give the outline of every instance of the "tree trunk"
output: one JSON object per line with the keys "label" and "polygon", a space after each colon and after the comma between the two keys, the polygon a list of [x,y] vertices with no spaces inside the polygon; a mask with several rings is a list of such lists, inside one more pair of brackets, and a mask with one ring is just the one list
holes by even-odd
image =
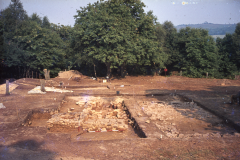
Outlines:
{"label": "tree trunk", "polygon": [[45,80],[40,80],[41,86],[41,91],[44,92],[45,92]]}
{"label": "tree trunk", "polygon": [[160,75],[161,69],[157,68],[156,70],[155,68],[154,76]]}
{"label": "tree trunk", "polygon": [[26,75],[26,68],[24,66],[23,73],[23,77],[22,75],[23,79]]}
{"label": "tree trunk", "polygon": [[18,78],[21,78],[21,71],[19,65],[18,68]]}
{"label": "tree trunk", "polygon": [[30,78],[30,73],[29,75],[30,69],[31,68],[26,68],[26,78]]}
{"label": "tree trunk", "polygon": [[95,78],[97,78],[96,73],[95,65],[94,63],[94,68]]}
{"label": "tree trunk", "polygon": [[111,67],[110,69],[111,63],[108,63],[106,64],[107,68],[107,75],[110,79],[111,71]]}
{"label": "tree trunk", "polygon": [[124,78],[124,67],[122,63],[121,68],[121,77]]}
{"label": "tree trunk", "polygon": [[50,70],[45,69],[43,70],[44,72],[45,80],[50,80]]}
{"label": "tree trunk", "polygon": [[125,64],[124,62],[121,66],[121,76],[123,79],[126,75]]}
{"label": "tree trunk", "polygon": [[9,80],[6,80],[6,95],[9,95],[10,94],[9,89]]}

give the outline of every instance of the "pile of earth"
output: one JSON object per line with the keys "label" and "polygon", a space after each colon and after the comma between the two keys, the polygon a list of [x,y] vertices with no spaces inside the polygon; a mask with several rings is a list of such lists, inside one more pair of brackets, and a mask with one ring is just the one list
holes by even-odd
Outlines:
{"label": "pile of earth", "polygon": [[70,79],[78,81],[82,78],[84,78],[83,74],[76,70],[71,70],[67,71],[60,71],[58,74],[58,78],[68,78],[70,81]]}

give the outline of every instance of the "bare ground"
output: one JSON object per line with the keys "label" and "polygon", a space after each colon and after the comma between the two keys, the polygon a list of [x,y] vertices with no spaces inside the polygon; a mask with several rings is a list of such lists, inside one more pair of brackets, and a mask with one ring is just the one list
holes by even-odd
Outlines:
{"label": "bare ground", "polygon": [[[89,79],[85,77],[78,82],[64,78],[55,78],[46,82],[46,86],[52,86],[57,87],[62,80],[65,88],[74,92],[70,93],[47,92],[46,94],[27,94],[28,91],[39,85],[39,79],[20,79],[13,83],[19,86],[12,91],[10,95],[0,94],[0,101],[6,108],[0,110],[0,159],[57,159],[69,160],[82,159],[239,159],[240,153],[238,134],[229,136],[229,132],[239,132],[240,118],[240,107],[236,104],[229,104],[230,99],[230,95],[235,94],[240,90],[240,80],[199,79],[187,78],[185,77],[139,76],[137,77],[127,77],[123,79],[114,79],[106,83]],[[214,123],[206,119],[199,119],[191,113],[183,114],[184,108],[175,108],[174,111],[181,113],[183,117],[179,119],[174,119],[177,127],[185,134],[184,130],[190,134],[197,132],[207,133],[217,131],[221,131],[223,136],[219,137],[214,136],[182,138],[182,139],[154,137],[152,133],[160,133],[160,130],[154,124],[162,125],[160,121],[152,121],[148,124],[144,122],[140,125],[144,125],[148,130],[143,131],[150,135],[146,138],[140,138],[132,131],[121,133],[100,133],[77,135],[76,131],[69,133],[49,132],[46,127],[46,121],[49,117],[48,116],[39,118],[37,116],[32,120],[32,124],[28,125],[32,117],[33,112],[43,115],[47,112],[58,110],[65,112],[67,107],[74,106],[75,101],[69,101],[68,96],[78,96],[91,95],[103,97],[106,96],[116,96],[116,91],[120,91],[120,95],[127,100],[132,100],[133,105],[129,104],[129,109],[138,101],[165,101],[169,102],[174,100],[172,93],[179,95],[180,99],[189,102],[194,101],[201,107],[220,120],[221,126],[207,126]],[[68,104],[63,102],[68,100]],[[148,117],[142,113],[144,117]]]}

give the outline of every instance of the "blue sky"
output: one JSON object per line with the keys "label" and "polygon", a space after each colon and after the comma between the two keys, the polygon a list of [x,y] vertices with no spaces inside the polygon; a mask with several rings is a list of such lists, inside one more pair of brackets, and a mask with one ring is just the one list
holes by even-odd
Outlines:
{"label": "blue sky", "polygon": [[[162,23],[167,20],[172,22],[174,25],[185,24],[195,24],[202,23],[206,21],[210,23],[222,24],[229,23],[231,24],[240,22],[240,0],[142,0],[147,7],[143,9],[147,12],[147,11],[152,10],[154,15],[158,18],[158,22]],[[42,17],[47,16],[51,23],[67,25],[73,26],[75,21],[76,20],[72,17],[76,14],[76,10],[87,5],[89,3],[93,3],[98,0],[21,0],[25,9],[30,16],[32,13],[36,13]],[[7,7],[12,0],[0,0],[0,9],[3,9]]]}

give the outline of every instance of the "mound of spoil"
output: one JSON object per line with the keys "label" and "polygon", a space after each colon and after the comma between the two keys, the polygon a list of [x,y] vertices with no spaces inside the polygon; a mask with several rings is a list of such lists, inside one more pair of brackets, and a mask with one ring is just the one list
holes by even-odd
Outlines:
{"label": "mound of spoil", "polygon": [[83,78],[82,72],[81,74],[79,71],[75,70],[70,70],[68,71],[60,71],[58,74],[58,78],[66,78],[74,80],[77,79],[77,80]]}
{"label": "mound of spoil", "polygon": [[118,130],[126,130],[128,127],[128,117],[124,110],[123,103],[123,101],[120,102],[118,101],[111,102],[110,104],[106,104],[105,105],[103,101],[99,101],[95,102],[87,102],[84,104],[84,108],[82,112],[58,113],[60,114],[58,114],[52,115],[52,118],[48,120],[48,129],[53,132],[58,131],[67,131],[71,129],[75,129],[81,126],[83,130],[92,131],[97,131]]}

